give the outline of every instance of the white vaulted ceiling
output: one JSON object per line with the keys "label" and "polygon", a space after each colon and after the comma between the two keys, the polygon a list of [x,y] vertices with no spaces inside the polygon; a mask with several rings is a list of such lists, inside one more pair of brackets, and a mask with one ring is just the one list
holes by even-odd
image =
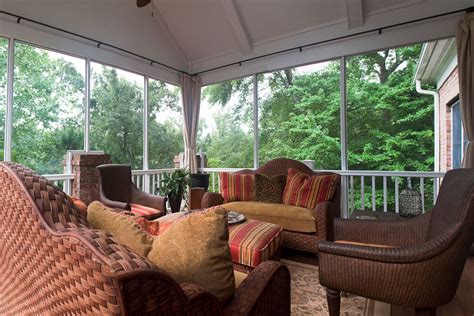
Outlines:
{"label": "white vaulted ceiling", "polygon": [[[173,66],[188,72],[193,73],[277,51],[300,46],[349,34],[437,14],[466,8],[473,5],[472,0],[206,0],[154,0],[145,8],[137,8],[134,0],[0,0],[0,9],[95,38]],[[268,64],[264,69],[279,68],[278,64]],[[305,57],[305,62],[310,61],[311,57]],[[333,56],[341,56],[336,52],[332,52]],[[430,39],[434,38],[437,34],[431,34]],[[326,56],[331,57],[331,51]]]}

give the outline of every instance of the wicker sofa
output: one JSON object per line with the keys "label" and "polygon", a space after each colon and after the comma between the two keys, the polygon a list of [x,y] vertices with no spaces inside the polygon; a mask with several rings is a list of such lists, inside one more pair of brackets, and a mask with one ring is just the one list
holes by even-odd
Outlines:
{"label": "wicker sofa", "polygon": [[84,216],[74,205],[70,198],[57,187],[29,169],[13,163],[0,163],[0,286],[0,315],[75,314],[123,315],[290,315],[290,277],[287,267],[277,262],[263,262],[237,288],[233,298],[223,306],[219,304],[217,298],[197,285],[189,284],[179,284],[152,263],[123,246],[116,243],[112,235],[100,230],[94,230],[88,224]]}
{"label": "wicker sofa", "polygon": [[[221,194],[213,192],[206,192],[202,201],[202,207],[205,208],[221,204],[227,209],[245,214],[247,218],[269,222],[280,225],[284,228],[283,233],[283,247],[292,248],[317,253],[317,240],[333,240],[333,234],[332,223],[335,218],[340,217],[340,182],[336,189],[332,200],[320,203],[312,210],[280,204],[253,202],[232,202],[224,204],[224,200]],[[290,167],[309,175],[321,175],[334,174],[330,172],[314,172],[304,164],[295,160],[284,158],[277,158],[266,163],[257,169],[253,170],[246,169],[237,172],[247,174],[263,174],[269,176],[286,175]]]}

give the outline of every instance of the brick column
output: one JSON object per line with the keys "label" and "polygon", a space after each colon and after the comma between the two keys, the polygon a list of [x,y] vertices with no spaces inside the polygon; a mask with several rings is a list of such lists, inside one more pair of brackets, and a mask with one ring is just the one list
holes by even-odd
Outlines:
{"label": "brick column", "polygon": [[104,164],[110,164],[111,162],[110,155],[106,154],[74,154],[72,160],[72,172],[74,175],[74,179],[72,187],[72,195],[78,198],[87,204],[87,205],[96,200],[99,200],[99,189],[98,174],[95,168],[99,165]]}

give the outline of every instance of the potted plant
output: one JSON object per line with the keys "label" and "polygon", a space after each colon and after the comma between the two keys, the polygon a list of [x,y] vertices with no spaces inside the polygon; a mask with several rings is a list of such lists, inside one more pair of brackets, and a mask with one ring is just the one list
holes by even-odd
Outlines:
{"label": "potted plant", "polygon": [[172,212],[178,212],[180,209],[181,203],[183,199],[187,200],[188,189],[189,183],[189,172],[185,169],[176,169],[172,174],[166,175],[164,177],[161,181],[159,188],[159,193],[163,196],[167,196]]}

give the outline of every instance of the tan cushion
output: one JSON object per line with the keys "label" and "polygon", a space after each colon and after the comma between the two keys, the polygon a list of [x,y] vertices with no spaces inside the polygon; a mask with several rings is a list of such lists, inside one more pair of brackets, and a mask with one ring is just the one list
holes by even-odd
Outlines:
{"label": "tan cushion", "polygon": [[316,228],[315,219],[313,215],[313,211],[309,209],[296,206],[272,203],[235,201],[221,205],[226,209],[238,212],[245,214],[246,218],[258,220],[275,224],[280,226],[287,230],[299,232],[312,233],[316,233]]}
{"label": "tan cushion", "polygon": [[151,249],[153,240],[151,236],[146,233],[139,225],[125,217],[125,216],[115,212],[110,208],[97,201],[95,201],[88,206],[87,213],[87,219],[89,223],[93,228],[107,231],[113,234],[114,238],[118,243],[128,247],[137,253],[145,257],[147,256]]}
{"label": "tan cushion", "polygon": [[217,297],[222,304],[234,294],[235,284],[232,261],[228,241],[228,233],[226,219],[226,211],[221,208],[208,211],[198,212],[181,218],[159,236],[155,238],[152,249],[147,258],[166,272],[179,283],[193,283],[201,286]]}
{"label": "tan cushion", "polygon": [[239,270],[234,270],[235,286],[236,290],[245,279],[248,275],[246,273],[238,271]]}

